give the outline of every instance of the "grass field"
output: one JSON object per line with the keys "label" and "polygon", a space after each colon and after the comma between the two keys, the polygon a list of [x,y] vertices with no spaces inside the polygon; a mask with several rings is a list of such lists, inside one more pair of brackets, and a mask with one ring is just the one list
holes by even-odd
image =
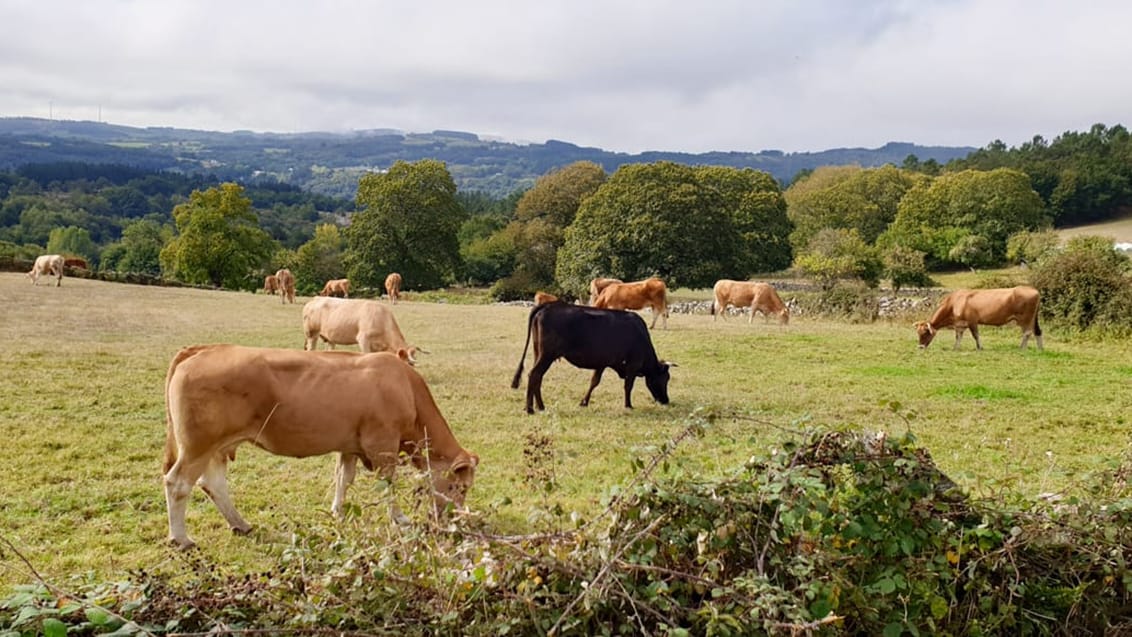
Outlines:
{"label": "grass field", "polygon": [[[1004,491],[1025,496],[1074,487],[1091,472],[1116,465],[1127,451],[1132,388],[1132,343],[1069,342],[1047,332],[1045,352],[1019,351],[1017,328],[984,328],[984,352],[975,352],[968,335],[963,351],[951,351],[951,336],[943,333],[930,350],[918,352],[908,323],[857,325],[799,319],[786,326],[739,320],[714,323],[708,315],[672,315],[667,329],[652,332],[659,355],[675,362],[669,407],[656,406],[638,381],[632,413],[623,410],[620,380],[608,373],[588,409],[577,406],[590,374],[559,361],[545,379],[546,414],[526,416],[521,391],[509,387],[525,338],[526,307],[412,302],[397,305],[394,311],[408,340],[429,350],[418,366],[461,443],[483,459],[468,503],[501,533],[529,530],[529,514],[548,505],[524,478],[524,439],[535,431],[553,440],[557,486],[549,500],[584,516],[597,512],[608,489],[632,477],[631,462],[678,434],[698,410],[720,414],[702,438],[682,445],[674,461],[712,476],[727,473],[804,426],[856,426],[902,433],[909,425],[944,470],[965,488],[982,493]],[[31,286],[22,274],[0,273],[0,326],[4,339],[0,385],[0,535],[52,582],[83,575],[109,579],[135,568],[158,570],[176,555],[166,545],[165,506],[160,473],[164,426],[162,387],[168,360],[184,345],[211,342],[301,348],[301,303],[281,305],[277,296],[126,285],[67,278],[61,287]],[[329,516],[334,458],[284,459],[246,446],[230,469],[233,498],[257,531],[250,537],[234,537],[199,489],[190,507],[189,530],[207,559],[249,570],[261,568],[286,547],[292,531]],[[32,578],[23,562],[0,542],[0,588]],[[367,474],[352,488],[347,501],[363,505],[380,499],[378,483]],[[901,402],[900,415],[881,403]]]}

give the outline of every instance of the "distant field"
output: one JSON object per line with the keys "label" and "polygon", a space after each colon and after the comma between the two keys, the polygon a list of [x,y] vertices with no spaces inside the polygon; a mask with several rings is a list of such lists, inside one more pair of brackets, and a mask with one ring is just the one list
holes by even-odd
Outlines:
{"label": "distant field", "polygon": [[1063,240],[1076,236],[1089,235],[1110,236],[1117,242],[1132,242],[1132,214],[1120,219],[1093,224],[1062,229],[1058,231]]}
{"label": "distant field", "polygon": [[[1046,352],[1019,351],[1017,328],[984,329],[985,352],[950,350],[950,333],[925,352],[917,352],[912,331],[906,323],[857,325],[799,319],[786,326],[738,320],[714,322],[706,315],[671,315],[669,329],[652,332],[659,355],[675,361],[669,408],[654,405],[639,382],[632,413],[621,408],[621,385],[615,374],[607,374],[588,409],[576,406],[590,375],[559,361],[545,378],[546,413],[531,417],[522,412],[523,393],[508,386],[524,344],[526,307],[412,302],[397,305],[394,311],[409,340],[428,349],[419,366],[461,444],[482,456],[482,465],[468,503],[502,533],[530,530],[532,511],[548,503],[523,478],[526,434],[542,433],[553,439],[557,488],[545,498],[585,517],[600,509],[603,495],[632,476],[631,463],[679,433],[698,412],[717,415],[704,438],[683,445],[672,463],[710,476],[731,472],[752,455],[766,452],[800,427],[857,427],[903,432],[908,424],[946,472],[970,491],[1034,494],[1073,487],[1090,472],[1115,465],[1126,453],[1132,406],[1132,343],[1070,343],[1048,333]],[[301,303],[281,305],[278,298],[244,293],[136,286],[66,278],[61,288],[31,286],[22,274],[0,273],[0,329],[4,337],[0,396],[0,533],[52,581],[65,583],[70,576],[116,577],[135,567],[159,571],[178,556],[163,544],[167,532],[160,470],[164,428],[162,386],[168,360],[181,346],[214,341],[299,349]],[[329,516],[334,459],[285,460],[247,446],[229,471],[234,499],[257,533],[234,538],[199,489],[190,507],[189,528],[205,559],[253,572],[289,546],[293,531]],[[368,474],[361,476],[348,497],[383,524],[377,482]],[[0,547],[0,588],[31,578],[12,551]],[[899,401],[909,423],[881,402]]]}

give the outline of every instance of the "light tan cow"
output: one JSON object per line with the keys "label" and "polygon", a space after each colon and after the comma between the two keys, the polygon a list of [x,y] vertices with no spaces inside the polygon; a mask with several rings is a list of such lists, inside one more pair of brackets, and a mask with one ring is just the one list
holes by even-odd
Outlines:
{"label": "light tan cow", "polygon": [[42,255],[36,258],[32,268],[26,275],[32,280],[33,285],[37,286],[40,275],[53,276],[57,279],[56,287],[60,287],[64,272],[64,257],[57,254],[50,255]]}
{"label": "light tan cow", "polygon": [[341,296],[348,299],[350,283],[348,279],[343,279],[328,280],[319,294],[321,296]]}
{"label": "light tan cow", "polygon": [[265,275],[263,288],[266,293],[273,295],[279,290],[279,285],[277,277],[274,275]]}
{"label": "light tan cow", "polygon": [[732,305],[738,308],[750,307],[749,323],[753,322],[755,312],[761,312],[767,321],[772,313],[777,315],[782,326],[789,323],[789,311],[773,286],[765,282],[739,281],[722,279],[717,281],[713,289],[714,296],[711,311],[714,321],[717,314],[725,319],[728,305]]}
{"label": "light tan cow", "polygon": [[275,275],[281,295],[281,302],[284,303],[288,302],[295,303],[295,282],[294,277],[289,269],[284,268],[277,271]]}
{"label": "light tan cow", "polygon": [[543,291],[536,291],[534,298],[534,303],[536,306],[553,302],[559,300],[557,296]]}
{"label": "light tan cow", "polygon": [[243,535],[252,529],[236,510],[228,492],[226,472],[238,446],[246,441],[277,455],[302,458],[338,452],[333,512],[340,515],[346,491],[355,478],[357,461],[390,480],[403,452],[417,469],[430,472],[437,512],[449,503],[462,508],[480,459],[460,446],[439,410],[423,378],[395,355],[386,353],[306,352],[219,344],[188,347],[179,351],[169,365],[165,388],[167,433],[164,462],[164,480],[170,540],[182,549],[195,546],[187,534],[185,516],[193,485],[199,483],[235,532]]}
{"label": "light tan cow", "polygon": [[955,349],[959,348],[964,329],[970,329],[978,350],[982,349],[978,331],[978,325],[1002,326],[1014,320],[1022,330],[1021,348],[1025,348],[1032,333],[1035,337],[1038,350],[1043,348],[1042,333],[1038,320],[1040,297],[1038,290],[1029,286],[1019,286],[1012,288],[984,289],[965,289],[955,290],[942,299],[934,314],[928,321],[915,323],[921,350],[931,343],[938,329],[953,327],[956,333]]}
{"label": "light tan cow", "polygon": [[628,310],[637,310],[647,307],[652,310],[653,318],[650,328],[654,328],[658,317],[663,316],[663,327],[667,329],[667,289],[665,283],[656,276],[642,281],[626,283],[613,283],[608,285],[598,296],[593,306],[597,308]]}
{"label": "light tan cow", "polygon": [[622,280],[614,278],[595,278],[591,280],[589,291],[590,293],[588,305],[594,306],[598,297],[603,290],[610,285],[623,282]]}
{"label": "light tan cow", "polygon": [[386,277],[384,284],[385,289],[390,301],[394,304],[396,304],[400,296],[402,281],[402,277],[399,273],[393,272]]}
{"label": "light tan cow", "polygon": [[303,312],[303,325],[305,337],[304,350],[316,350],[319,339],[327,343],[331,350],[336,345],[357,344],[362,352],[397,352],[402,349],[406,351],[409,363],[416,364],[415,355],[420,349],[407,343],[390,309],[376,301],[360,299],[342,299],[330,297],[316,297],[304,305]]}

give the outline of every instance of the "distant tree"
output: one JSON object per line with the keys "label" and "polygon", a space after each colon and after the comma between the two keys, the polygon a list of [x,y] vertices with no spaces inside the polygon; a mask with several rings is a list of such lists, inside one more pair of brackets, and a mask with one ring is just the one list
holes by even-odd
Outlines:
{"label": "distant tree", "polygon": [[444,163],[436,160],[422,160],[414,163],[397,161],[384,173],[373,173],[363,176],[358,184],[357,203],[358,210],[346,231],[347,248],[344,257],[350,276],[355,284],[380,286],[389,272],[396,271],[402,274],[407,289],[437,288],[454,280],[461,269],[458,234],[465,215],[456,197],[456,187]]}
{"label": "distant tree", "polygon": [[1006,253],[1006,259],[1011,264],[1034,263],[1044,256],[1057,248],[1060,242],[1060,235],[1055,231],[1051,229],[1036,231],[1020,231],[1009,236],[1007,240]]}
{"label": "distant tree", "polygon": [[1128,256],[1114,249],[1111,237],[1080,236],[1070,239],[1064,249],[1047,252],[1033,268],[1031,282],[1041,292],[1043,316],[1050,316],[1054,322],[1077,331],[1095,329],[1126,335],[1132,332],[1132,279],[1129,275],[1132,265]]}
{"label": "distant tree", "polygon": [[559,250],[556,271],[558,283],[567,291],[580,295],[585,291],[591,278],[601,275],[638,280],[655,274],[664,278],[671,287],[684,286],[706,287],[735,268],[741,242],[722,192],[704,185],[695,168],[670,162],[657,162],[650,164],[624,164],[591,196],[583,201],[574,221],[566,231],[564,246]]}
{"label": "distant tree", "polygon": [[119,242],[111,244],[104,249],[101,256],[100,269],[124,272],[141,273],[157,276],[161,274],[160,254],[163,247],[172,237],[172,231],[151,219],[142,219],[129,224],[123,229],[122,238]]}
{"label": "distant tree", "polygon": [[178,234],[162,249],[160,256],[163,272],[168,276],[192,283],[210,284],[230,288],[255,289],[261,282],[254,280],[252,275],[266,265],[278,245],[258,224],[258,218],[252,209],[250,199],[244,196],[242,187],[234,183],[226,183],[203,191],[193,191],[188,201],[176,207],[173,212]]}
{"label": "distant tree", "polygon": [[793,251],[788,239],[794,226],[788,217],[787,204],[780,187],[775,179],[767,173],[751,169],[740,169],[725,167],[702,166],[697,168],[697,177],[702,187],[717,192],[721,198],[719,203],[729,214],[732,224],[731,230],[738,234],[739,247],[726,271],[727,276],[744,279],[753,274],[774,272],[788,267],[793,260]]}
{"label": "distant tree", "polygon": [[990,243],[983,235],[970,234],[962,237],[953,245],[948,254],[948,259],[952,262],[961,264],[972,269],[991,266],[1001,262],[1001,256],[995,254]]}
{"label": "distant tree", "polygon": [[331,224],[320,224],[315,227],[313,238],[302,245],[296,251],[293,272],[296,278],[296,287],[308,294],[321,289],[327,280],[345,277],[346,272],[343,257],[346,247],[346,242],[338,226]]}
{"label": "distant tree", "polygon": [[[941,175],[929,183],[917,184],[901,199],[895,220],[878,241],[884,247],[899,245],[924,252],[936,264],[968,264],[962,260],[976,255],[968,249],[979,246],[984,239],[986,248],[978,251],[980,264],[1000,262],[1005,258],[1007,236],[1022,230],[1033,230],[1048,227],[1049,219],[1040,198],[1031,187],[1027,175],[1017,170],[1002,168],[989,171],[968,170]],[[982,238],[965,240],[964,249],[952,252],[969,235]]]}
{"label": "distant tree", "polygon": [[925,253],[901,246],[893,246],[881,254],[884,268],[883,276],[889,279],[894,290],[912,286],[917,287],[926,287],[932,285],[932,281],[926,270],[925,261]]}
{"label": "distant tree", "polygon": [[[487,285],[513,275],[517,253],[514,236],[520,227],[517,223],[489,235],[474,239],[460,249],[465,266],[465,277],[471,285]],[[525,285],[523,290],[516,290],[516,297],[525,292]]]}
{"label": "distant tree", "polygon": [[871,287],[875,287],[883,270],[883,265],[874,247],[869,245],[863,240],[855,229],[827,228],[820,231],[812,237],[805,250],[796,257],[795,265],[802,273],[815,279],[821,287],[827,290],[832,288],[840,279],[859,279]]}
{"label": "distant tree", "polygon": [[805,249],[812,237],[819,231],[826,228],[856,229],[860,237],[871,245],[896,217],[898,206],[905,194],[915,186],[929,182],[930,178],[922,174],[888,165],[882,167],[865,169],[857,166],[840,166],[819,168],[807,179],[794,184],[785,193],[789,216],[795,227],[789,239],[796,250]]}
{"label": "distant tree", "polygon": [[62,228],[56,228],[50,231],[49,239],[46,248],[48,253],[83,257],[92,267],[98,264],[99,251],[92,240],[89,232],[85,229],[72,226]]}

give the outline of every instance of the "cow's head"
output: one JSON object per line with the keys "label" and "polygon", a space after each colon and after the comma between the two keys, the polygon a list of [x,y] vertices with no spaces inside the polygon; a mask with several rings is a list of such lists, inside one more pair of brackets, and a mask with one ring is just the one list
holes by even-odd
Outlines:
{"label": "cow's head", "polygon": [[916,330],[918,335],[919,345],[921,349],[926,348],[931,342],[934,337],[936,330],[931,326],[929,322],[922,321],[914,324]]}
{"label": "cow's head", "polygon": [[645,376],[646,385],[654,398],[660,404],[665,405],[669,403],[669,398],[667,389],[670,376],[669,371],[671,367],[677,367],[675,363],[660,361],[657,370]]}
{"label": "cow's head", "polygon": [[456,509],[463,509],[467,493],[473,485],[475,470],[479,462],[478,456],[462,449],[447,467],[433,465],[432,478],[435,504],[437,513],[443,512],[450,502]]}

